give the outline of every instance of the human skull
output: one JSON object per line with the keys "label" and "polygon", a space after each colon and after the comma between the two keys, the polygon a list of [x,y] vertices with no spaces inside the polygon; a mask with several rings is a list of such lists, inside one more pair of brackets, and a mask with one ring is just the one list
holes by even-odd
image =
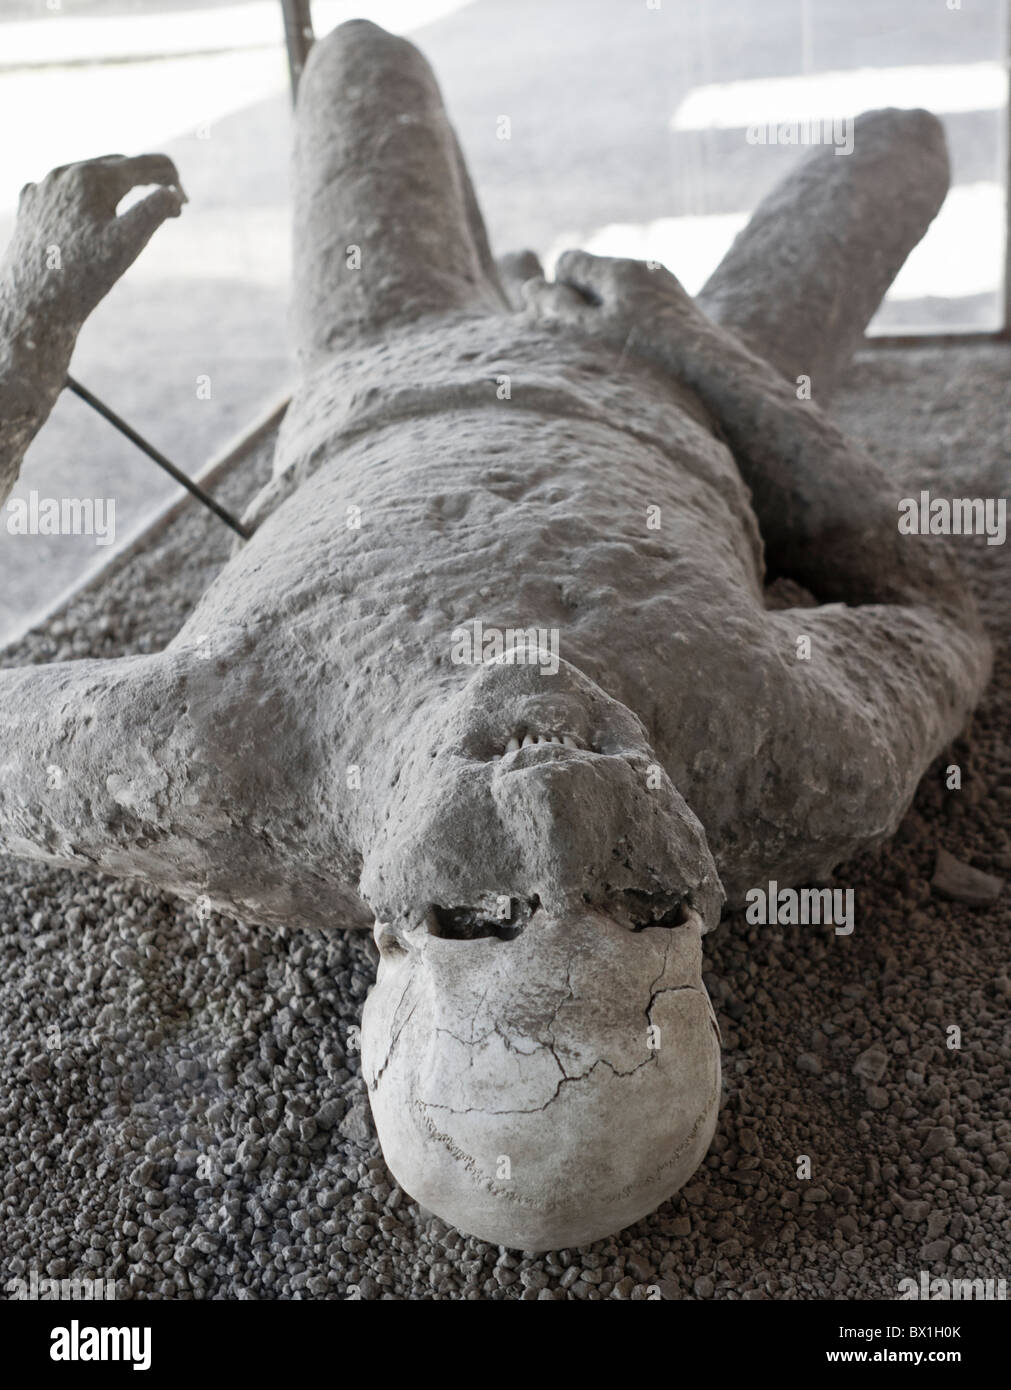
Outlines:
{"label": "human skull", "polygon": [[[718,920],[722,891],[699,823],[658,767],[636,718],[565,662],[550,691],[530,668],[485,666],[448,706],[437,731],[415,743],[398,797],[363,877],[363,891],[377,911],[378,977],[363,1014],[363,1066],[382,1149],[391,1171],[413,1197],[464,1232],[525,1251],[579,1246],[644,1217],[683,1184],[704,1156],[714,1130],[720,1094],[719,1041],[715,1018],[701,979],[701,935]],[[554,742],[523,741],[535,724]]]}

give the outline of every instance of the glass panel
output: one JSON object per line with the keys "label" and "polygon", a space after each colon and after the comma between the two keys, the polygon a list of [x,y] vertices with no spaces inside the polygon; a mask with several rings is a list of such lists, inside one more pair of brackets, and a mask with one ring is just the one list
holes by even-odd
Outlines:
{"label": "glass panel", "polygon": [[[165,152],[173,158],[190,201],[180,218],[162,225],[133,266],[84,325],[72,363],[72,374],[192,475],[284,386],[288,371],[285,335],[288,258],[287,152],[291,109],[280,9],[274,0],[242,4],[244,24],[236,25],[236,5],[205,4],[197,11],[162,0],[141,4],[63,2],[63,9],[47,12],[44,4],[17,6],[35,16],[0,24],[0,124],[19,136],[0,145],[0,238],[9,237],[18,190],[58,165],[107,153]],[[28,453],[14,497],[25,501],[42,529],[45,499],[100,499],[115,524],[110,535],[4,535],[0,553],[0,635],[21,624],[125,540],[177,490],[176,484],[77,398],[66,391]]]}
{"label": "glass panel", "polygon": [[[898,279],[872,327],[877,332],[989,329],[1001,325],[1007,110],[1003,0],[593,0],[316,0],[312,10],[317,34],[356,13],[413,36],[435,68],[468,158],[496,251],[534,247],[550,267],[565,246],[664,260],[692,291],[699,288],[757,202],[806,150],[777,138],[792,122],[841,121],[877,104],[926,105],[944,120],[952,156],[954,187],[942,212]],[[164,150],[175,159],[190,201],[181,218],[165,226],[84,328],[72,366],[74,374],[191,474],[282,391],[289,377],[285,319],[289,266],[288,158],[291,121],[280,0],[5,0],[0,21],[0,120],[10,137],[0,145],[0,240],[8,239],[19,187],[59,164],[112,151]],[[174,484],[78,400],[65,393],[29,453],[15,497],[100,499],[114,502],[116,546],[177,491]],[[111,552],[96,535],[4,535],[0,549],[0,640]],[[757,126],[777,132],[776,143],[748,141]]]}
{"label": "glass panel", "polygon": [[[787,123],[839,122],[880,105],[926,106],[944,122],[952,159],[952,188],[942,212],[905,267],[873,325],[873,332],[983,330],[1001,327],[1007,110],[1005,0],[655,0],[509,5],[509,29],[495,31],[496,60],[475,61],[499,4],[491,0],[468,11],[469,26],[438,24],[424,38],[464,141],[497,249],[533,246],[550,266],[566,246],[664,261],[691,291],[697,291],[764,194],[809,150],[794,144],[749,143],[749,129],[760,125],[796,139]],[[494,113],[511,114],[511,139],[495,139]]]}
{"label": "glass panel", "polygon": [[[290,372],[286,320],[289,279],[291,101],[280,0],[4,0],[0,12],[0,124],[9,137],[0,143],[0,245],[9,240],[19,189],[59,165],[112,152],[165,152],[175,160],[189,202],[180,218],[162,226],[131,269],[89,319],[79,338],[71,373],[191,476],[287,389]],[[13,501],[28,504],[33,535],[3,534],[0,549],[0,641],[5,640],[149,521],[180,489],[77,398],[65,392],[28,453]],[[317,34],[361,14],[398,33],[465,9],[466,0],[318,0],[311,9]],[[96,500],[114,506],[114,535],[41,533],[46,499]]]}

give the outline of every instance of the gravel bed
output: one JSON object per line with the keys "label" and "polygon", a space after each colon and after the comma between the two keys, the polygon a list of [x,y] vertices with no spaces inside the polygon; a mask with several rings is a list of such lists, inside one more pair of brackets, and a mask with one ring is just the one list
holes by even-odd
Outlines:
{"label": "gravel bed", "polygon": [[[1001,878],[1011,875],[1010,547],[957,540],[999,646],[996,677],[968,735],[931,768],[894,843],[841,868],[835,884],[856,890],[857,921],[852,937],[815,927],[749,927],[738,914],[708,938],[708,981],[724,1036],[724,1099],[717,1139],[688,1188],[644,1222],[592,1247],[529,1257],[462,1236],[420,1208],[394,1183],[380,1155],[360,1074],[357,1027],[376,959],[368,934],[268,930],[205,913],[156,891],[99,877],[0,860],[0,1292],[16,1276],[115,1278],[118,1298],[895,1299],[900,1279],[920,1274],[978,1278],[1011,1276],[1010,894],[983,908],[944,900],[929,885],[938,849]],[[968,348],[864,353],[838,409],[848,427],[878,452],[911,493],[926,485],[937,495],[1007,495],[1011,432],[1005,406],[1011,351]],[[3,665],[155,650],[169,638],[230,549],[229,534],[211,517],[190,507],[157,540],[3,655]],[[269,471],[269,441],[220,485],[219,495],[238,508]],[[961,766],[962,789],[946,790],[944,768]],[[802,1155],[810,1158],[810,1178],[796,1176]]]}

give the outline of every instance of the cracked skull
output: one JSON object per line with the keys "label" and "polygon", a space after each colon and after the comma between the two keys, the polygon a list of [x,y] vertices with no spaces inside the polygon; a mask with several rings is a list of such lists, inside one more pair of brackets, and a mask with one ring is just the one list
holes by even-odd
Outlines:
{"label": "cracked skull", "polygon": [[704,1156],[714,1129],[720,1093],[719,1041],[715,1018],[701,979],[701,935],[717,922],[723,893],[700,824],[657,765],[638,719],[565,662],[549,683],[534,668],[505,664],[483,667],[447,705],[438,725],[406,739],[396,798],[363,874],[362,889],[376,911],[380,965],[363,1017],[363,1064],[384,1158],[410,1195],[464,1232],[528,1251],[582,1245],[645,1216],[683,1184]]}

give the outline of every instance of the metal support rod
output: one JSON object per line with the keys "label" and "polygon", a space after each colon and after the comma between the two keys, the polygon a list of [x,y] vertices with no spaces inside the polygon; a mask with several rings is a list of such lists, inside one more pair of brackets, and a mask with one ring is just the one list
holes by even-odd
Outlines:
{"label": "metal support rod", "polygon": [[293,104],[296,98],[299,81],[310,49],[314,41],[310,0],[281,0],[284,19],[285,35],[288,56]]}
{"label": "metal support rod", "polygon": [[253,532],[242,523],[179,469],[164,455],[146,440],[115,412],[69,374],[65,383],[67,387],[89,405],[209,509],[244,539],[249,539]]}

